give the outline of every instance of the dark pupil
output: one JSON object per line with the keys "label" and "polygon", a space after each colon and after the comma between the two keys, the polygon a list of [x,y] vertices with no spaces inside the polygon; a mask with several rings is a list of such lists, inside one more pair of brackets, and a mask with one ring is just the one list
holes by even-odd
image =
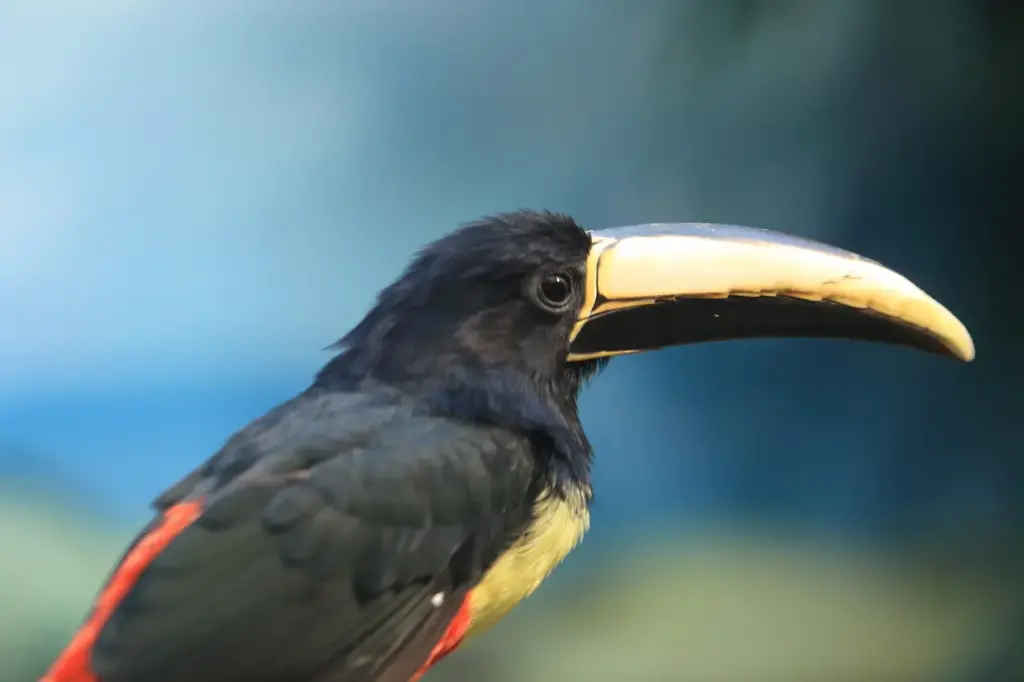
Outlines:
{"label": "dark pupil", "polygon": [[560,275],[551,275],[545,278],[541,286],[542,293],[545,299],[554,304],[562,304],[570,297],[570,285],[566,278]]}

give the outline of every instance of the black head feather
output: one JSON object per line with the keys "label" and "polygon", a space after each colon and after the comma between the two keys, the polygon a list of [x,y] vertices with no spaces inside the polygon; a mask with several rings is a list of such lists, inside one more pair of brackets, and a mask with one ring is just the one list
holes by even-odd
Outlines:
{"label": "black head feather", "polygon": [[[582,302],[586,259],[592,240],[570,216],[548,212],[521,211],[489,217],[467,225],[421,249],[398,280],[380,292],[374,308],[334,346],[341,352],[318,373],[315,387],[347,389],[383,384],[423,402],[428,409],[460,418],[525,430],[550,440],[554,450],[561,452],[573,478],[586,477],[591,452],[577,417],[576,399],[583,383],[601,364],[566,362],[570,334]],[[552,304],[552,296],[559,297],[566,282],[572,295],[561,308]]]}

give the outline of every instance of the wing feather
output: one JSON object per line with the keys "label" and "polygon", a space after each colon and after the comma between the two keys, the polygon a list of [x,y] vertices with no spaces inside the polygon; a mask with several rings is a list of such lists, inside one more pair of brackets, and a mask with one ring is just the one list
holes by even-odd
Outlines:
{"label": "wing feather", "polygon": [[[103,623],[89,652],[90,679],[54,675],[52,682],[179,682],[188,678],[212,682],[407,682],[424,662],[480,576],[530,519],[533,462],[527,441],[506,432],[405,413],[396,407],[365,409],[362,421],[350,417],[322,425],[317,417],[338,407],[315,402],[296,406],[240,433],[209,463],[161,496],[162,506],[173,511],[185,504],[200,505],[202,512],[152,557]],[[312,428],[299,429],[303,410]]]}

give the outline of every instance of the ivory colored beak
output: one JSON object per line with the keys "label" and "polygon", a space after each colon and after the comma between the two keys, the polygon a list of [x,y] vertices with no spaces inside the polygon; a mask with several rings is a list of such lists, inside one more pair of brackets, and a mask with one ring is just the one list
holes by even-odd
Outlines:
{"label": "ivory colored beak", "polygon": [[976,352],[968,330],[952,313],[903,276],[874,261],[828,245],[772,231],[725,225],[683,223],[633,226],[592,232],[593,245],[587,263],[585,300],[571,339],[569,360],[585,360],[697,342],[760,337],[830,337],[896,344],[972,361]]}

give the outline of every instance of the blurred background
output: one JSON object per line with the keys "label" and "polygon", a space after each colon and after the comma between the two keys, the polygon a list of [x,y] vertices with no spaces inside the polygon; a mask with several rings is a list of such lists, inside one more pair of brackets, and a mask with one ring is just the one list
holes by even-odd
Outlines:
{"label": "blurred background", "polygon": [[781,0],[470,2],[454,0],[176,0],[6,0],[0,4],[0,600],[0,682],[34,681],[67,641],[124,545],[147,518],[149,501],[251,419],[305,387],[327,354],[320,350],[350,328],[418,245],[482,214],[525,207],[568,211],[589,227],[687,220],[751,224],[818,238],[873,257],[906,274],[959,315],[975,336],[979,359],[965,366],[907,350],[837,341],[750,341],[697,346],[616,360],[583,397],[583,414],[598,455],[593,530],[549,584],[488,636],[468,644],[431,673],[428,682],[805,682],[998,682],[1024,679],[1024,409],[1018,237],[1024,196],[1024,5],[994,0]]}

